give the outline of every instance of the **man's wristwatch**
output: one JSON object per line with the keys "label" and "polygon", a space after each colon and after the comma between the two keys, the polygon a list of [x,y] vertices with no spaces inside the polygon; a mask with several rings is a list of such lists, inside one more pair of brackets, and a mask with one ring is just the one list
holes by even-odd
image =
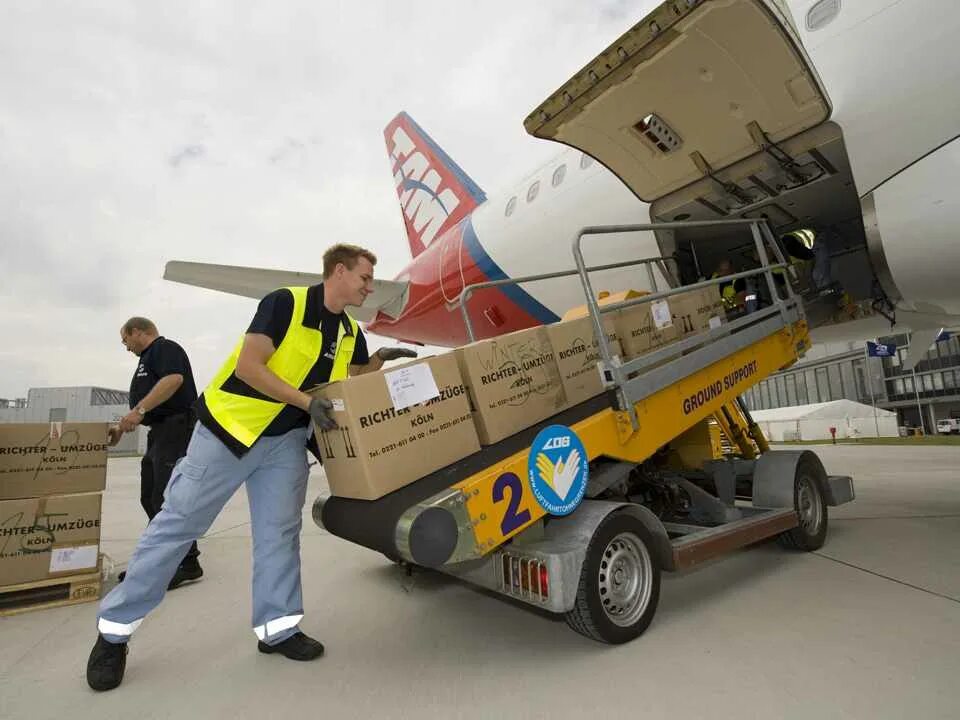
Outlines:
{"label": "man's wristwatch", "polygon": [[147,411],[141,406],[137,406],[136,410],[142,418],[145,415]]}

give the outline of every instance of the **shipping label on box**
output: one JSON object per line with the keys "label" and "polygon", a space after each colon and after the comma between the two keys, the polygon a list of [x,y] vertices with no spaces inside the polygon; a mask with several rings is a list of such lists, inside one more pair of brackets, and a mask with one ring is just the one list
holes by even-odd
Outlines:
{"label": "shipping label on box", "polygon": [[80,574],[94,570],[98,564],[101,516],[101,493],[0,501],[0,586],[31,582],[65,575]]}
{"label": "shipping label on box", "polygon": [[332,495],[363,500],[377,499],[478,451],[479,445],[466,390],[453,354],[449,353],[328,384],[310,392],[330,399],[338,429],[323,431],[315,428],[315,435]]}
{"label": "shipping label on box", "polygon": [[454,351],[475,412],[475,419],[481,444],[488,445],[503,439],[558,413],[568,406],[558,365],[545,327],[537,327],[470,344]]}
{"label": "shipping label on box", "polygon": [[[604,389],[598,363],[602,359],[598,340],[596,338],[593,323],[590,317],[556,323],[546,326],[547,333],[556,358],[568,406],[583,402],[602,393]],[[612,317],[604,315],[603,320],[611,355],[616,356],[623,355],[616,333]]]}
{"label": "shipping label on box", "polygon": [[107,457],[107,423],[80,423],[54,422],[50,423],[17,423],[0,425],[0,499],[28,498],[62,494],[98,492],[105,488]]}

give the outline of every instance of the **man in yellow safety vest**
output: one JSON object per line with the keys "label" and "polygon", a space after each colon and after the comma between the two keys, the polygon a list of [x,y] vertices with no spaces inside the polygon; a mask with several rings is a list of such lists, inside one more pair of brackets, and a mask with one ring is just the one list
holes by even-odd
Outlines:
{"label": "man in yellow safety vest", "polygon": [[[738,288],[737,284],[743,285],[743,280],[731,281],[719,284],[719,288],[723,305],[726,311],[736,311],[742,304],[742,292],[743,288]],[[734,270],[731,261],[725,257],[718,265],[716,270],[710,278],[714,279],[734,274]]]}
{"label": "man in yellow safety vest", "polygon": [[253,627],[261,653],[278,653],[293,660],[312,660],[323,655],[323,645],[298,630],[303,615],[299,541],[308,474],[305,446],[311,434],[311,421],[324,430],[336,428],[329,401],[313,397],[304,391],[321,383],[379,369],[385,361],[417,355],[412,349],[382,348],[371,356],[357,322],[346,313],[346,306],[360,306],[372,289],[375,256],[369,251],[353,245],[335,245],[323,255],[323,282],[314,286],[282,288],[263,297],[251,325],[196,403],[197,420],[186,455],[174,468],[161,511],[151,520],[128,564],[125,579],[102,600],[98,615],[98,636],[87,665],[87,682],[95,691],[116,688],[124,677],[128,640],[147,614],[159,604],[185,552],[208,528],[235,491],[245,483],[250,507],[253,545]]}

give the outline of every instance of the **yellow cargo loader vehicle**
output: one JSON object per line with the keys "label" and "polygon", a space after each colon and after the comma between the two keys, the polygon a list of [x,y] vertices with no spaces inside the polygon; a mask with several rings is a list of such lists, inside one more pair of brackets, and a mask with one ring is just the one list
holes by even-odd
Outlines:
{"label": "yellow cargo loader vehicle", "polygon": [[[828,530],[828,508],[854,499],[852,478],[828,475],[816,455],[808,450],[772,451],[739,397],[750,387],[798,360],[810,345],[802,304],[789,285],[777,287],[775,273],[787,264],[764,219],[704,221],[750,232],[761,264],[756,269],[604,304],[599,303],[590,276],[581,248],[584,238],[601,242],[606,234],[692,227],[698,222],[584,228],[572,242],[576,271],[481,283],[464,289],[460,306],[472,338],[473,332],[467,310],[470,293],[481,287],[578,274],[600,350],[598,368],[607,391],[375,501],[320,496],[313,506],[314,521],[334,535],[378,551],[394,561],[433,569],[565,617],[573,630],[605,643],[623,643],[640,635],[651,622],[658,604],[661,573],[681,570],[764,539],[777,536],[785,547],[808,552],[822,547]],[[603,315],[737,279],[756,280],[768,299],[759,307],[627,362],[613,353],[603,328]],[[637,260],[637,266],[665,265],[666,257]]]}

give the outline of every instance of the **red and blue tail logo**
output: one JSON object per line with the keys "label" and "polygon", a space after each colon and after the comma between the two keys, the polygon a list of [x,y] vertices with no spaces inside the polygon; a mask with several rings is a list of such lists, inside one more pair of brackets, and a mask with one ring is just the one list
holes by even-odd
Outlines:
{"label": "red and blue tail logo", "polygon": [[447,230],[460,222],[486,199],[485,193],[466,174],[423,130],[409,115],[402,111],[385,128],[384,134],[406,227],[411,253],[415,257],[428,247]]}

